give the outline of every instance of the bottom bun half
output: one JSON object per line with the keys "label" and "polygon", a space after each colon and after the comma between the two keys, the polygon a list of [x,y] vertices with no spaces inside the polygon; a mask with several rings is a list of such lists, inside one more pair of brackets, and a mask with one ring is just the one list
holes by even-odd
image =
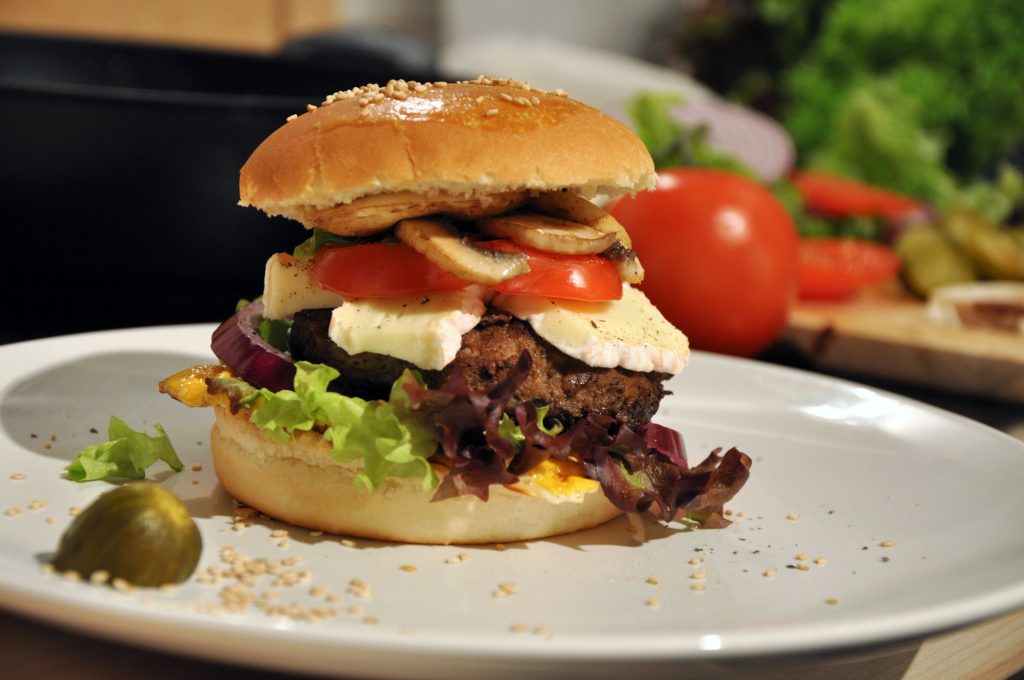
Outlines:
{"label": "bottom bun half", "polygon": [[509,542],[547,537],[594,527],[622,514],[599,491],[587,494],[581,503],[554,503],[493,485],[487,502],[468,494],[432,503],[433,491],[424,491],[420,478],[390,478],[371,494],[356,485],[354,479],[363,470],[360,463],[340,464],[330,456],[330,444],[314,433],[301,432],[284,445],[268,439],[249,420],[244,410],[234,414],[217,406],[215,423],[210,437],[215,474],[232,497],[266,515],[302,527],[333,533],[388,541],[431,544],[472,544]]}

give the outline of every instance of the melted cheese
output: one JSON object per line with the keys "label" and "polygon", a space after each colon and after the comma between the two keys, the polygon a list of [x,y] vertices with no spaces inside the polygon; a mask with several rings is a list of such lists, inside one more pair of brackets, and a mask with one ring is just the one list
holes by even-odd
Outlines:
{"label": "melted cheese", "polygon": [[219,406],[226,409],[230,408],[230,401],[225,394],[209,394],[205,380],[209,377],[228,377],[234,375],[231,371],[219,365],[206,364],[192,367],[178,372],[160,382],[158,386],[159,392],[167,394],[190,408],[202,407]]}
{"label": "melted cheese", "polygon": [[511,489],[532,497],[541,498],[555,504],[567,502],[580,503],[586,495],[600,490],[600,482],[584,477],[582,467],[578,462],[548,459],[521,476],[518,482],[507,487]]}
{"label": "melted cheese", "polygon": [[384,299],[362,299],[346,301],[333,311],[329,329],[329,337],[347,353],[373,352],[401,359],[427,370],[439,370],[452,362],[461,346],[462,336],[477,325],[485,311],[485,306],[478,292],[472,287],[462,291],[435,293],[412,298]]}
{"label": "melted cheese", "polygon": [[684,334],[670,324],[642,292],[628,285],[624,285],[622,299],[608,302],[579,302],[540,297],[497,295],[492,304],[529,323],[538,335],[566,354],[582,361],[592,367],[607,368],[618,367],[641,372],[655,371],[676,374],[686,366],[689,356],[688,340]]}

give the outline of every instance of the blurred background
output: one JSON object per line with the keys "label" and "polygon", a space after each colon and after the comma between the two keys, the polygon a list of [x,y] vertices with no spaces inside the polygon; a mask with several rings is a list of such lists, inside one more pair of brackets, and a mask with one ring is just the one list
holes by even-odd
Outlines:
{"label": "blurred background", "polygon": [[[764,187],[784,207],[800,237],[800,295],[787,298],[787,317],[741,349],[693,334],[695,347],[870,374],[1024,402],[1024,177],[1019,173],[1024,152],[1024,40],[1024,4],[1016,0],[893,0],[883,3],[836,0],[532,0],[513,3],[464,0],[90,0],[4,0],[0,5],[0,170],[5,263],[0,272],[7,295],[0,342],[108,328],[220,320],[229,314],[239,298],[259,295],[266,255],[291,248],[305,237],[301,226],[237,206],[237,172],[254,147],[287,118],[333,91],[387,79],[451,80],[485,74],[525,79],[542,88],[560,88],[634,127],[662,169],[702,167],[725,170]],[[965,283],[1001,284],[1004,297],[971,298],[937,313],[929,307],[938,288]],[[882,329],[900,318],[881,348],[836,344],[843,328]],[[897,353],[949,332],[951,342],[910,361]],[[704,306],[742,318],[727,295]],[[724,292],[740,280],[717,271]],[[844,242],[838,252],[821,246],[830,239]],[[949,370],[941,361],[947,354],[960,361]],[[812,259],[826,268],[806,273]]]}

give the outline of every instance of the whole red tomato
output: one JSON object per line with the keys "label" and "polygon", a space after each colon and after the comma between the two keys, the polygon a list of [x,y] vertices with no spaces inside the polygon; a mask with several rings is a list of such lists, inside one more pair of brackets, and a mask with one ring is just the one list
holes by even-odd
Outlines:
{"label": "whole red tomato", "polygon": [[682,168],[660,171],[656,190],[621,199],[609,211],[626,227],[646,274],[641,289],[673,324],[687,334],[694,348],[744,356],[754,355],[772,343],[784,328],[789,308],[798,291],[798,235],[791,217],[775,197],[762,185],[734,174],[706,169]]}

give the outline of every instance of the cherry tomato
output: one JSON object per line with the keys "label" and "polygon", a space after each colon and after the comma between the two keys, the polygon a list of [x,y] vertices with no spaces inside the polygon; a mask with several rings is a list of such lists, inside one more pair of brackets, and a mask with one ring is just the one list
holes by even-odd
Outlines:
{"label": "cherry tomato", "polygon": [[679,168],[660,172],[656,190],[621,199],[610,211],[626,228],[647,274],[641,288],[671,322],[688,335],[694,348],[747,356],[755,354],[773,342],[785,326],[788,310],[797,294],[798,235],[791,217],[775,197],[762,185],[734,174],[707,169]]}
{"label": "cherry tomato", "polygon": [[810,210],[828,218],[842,218],[858,216],[876,216],[886,218],[897,218],[922,207],[922,203],[910,197],[854,180],[814,171],[797,171],[791,178]]}
{"label": "cherry tomato", "polygon": [[[383,298],[412,296],[430,292],[460,290],[469,284],[442,269],[404,243],[370,243],[361,245],[321,248],[314,257],[310,272],[311,279],[323,287],[349,297]],[[621,298],[621,284],[615,264],[599,256],[554,254],[518,246],[507,241],[497,240],[477,243],[478,247],[496,250],[525,252],[531,271],[501,283],[495,289],[509,294],[542,296],[591,301]]]}
{"label": "cherry tomato", "polygon": [[890,279],[900,271],[901,260],[890,248],[878,243],[848,238],[814,238],[800,240],[800,281],[799,294],[801,298],[812,300],[837,300],[846,298],[869,286],[880,284]]}

